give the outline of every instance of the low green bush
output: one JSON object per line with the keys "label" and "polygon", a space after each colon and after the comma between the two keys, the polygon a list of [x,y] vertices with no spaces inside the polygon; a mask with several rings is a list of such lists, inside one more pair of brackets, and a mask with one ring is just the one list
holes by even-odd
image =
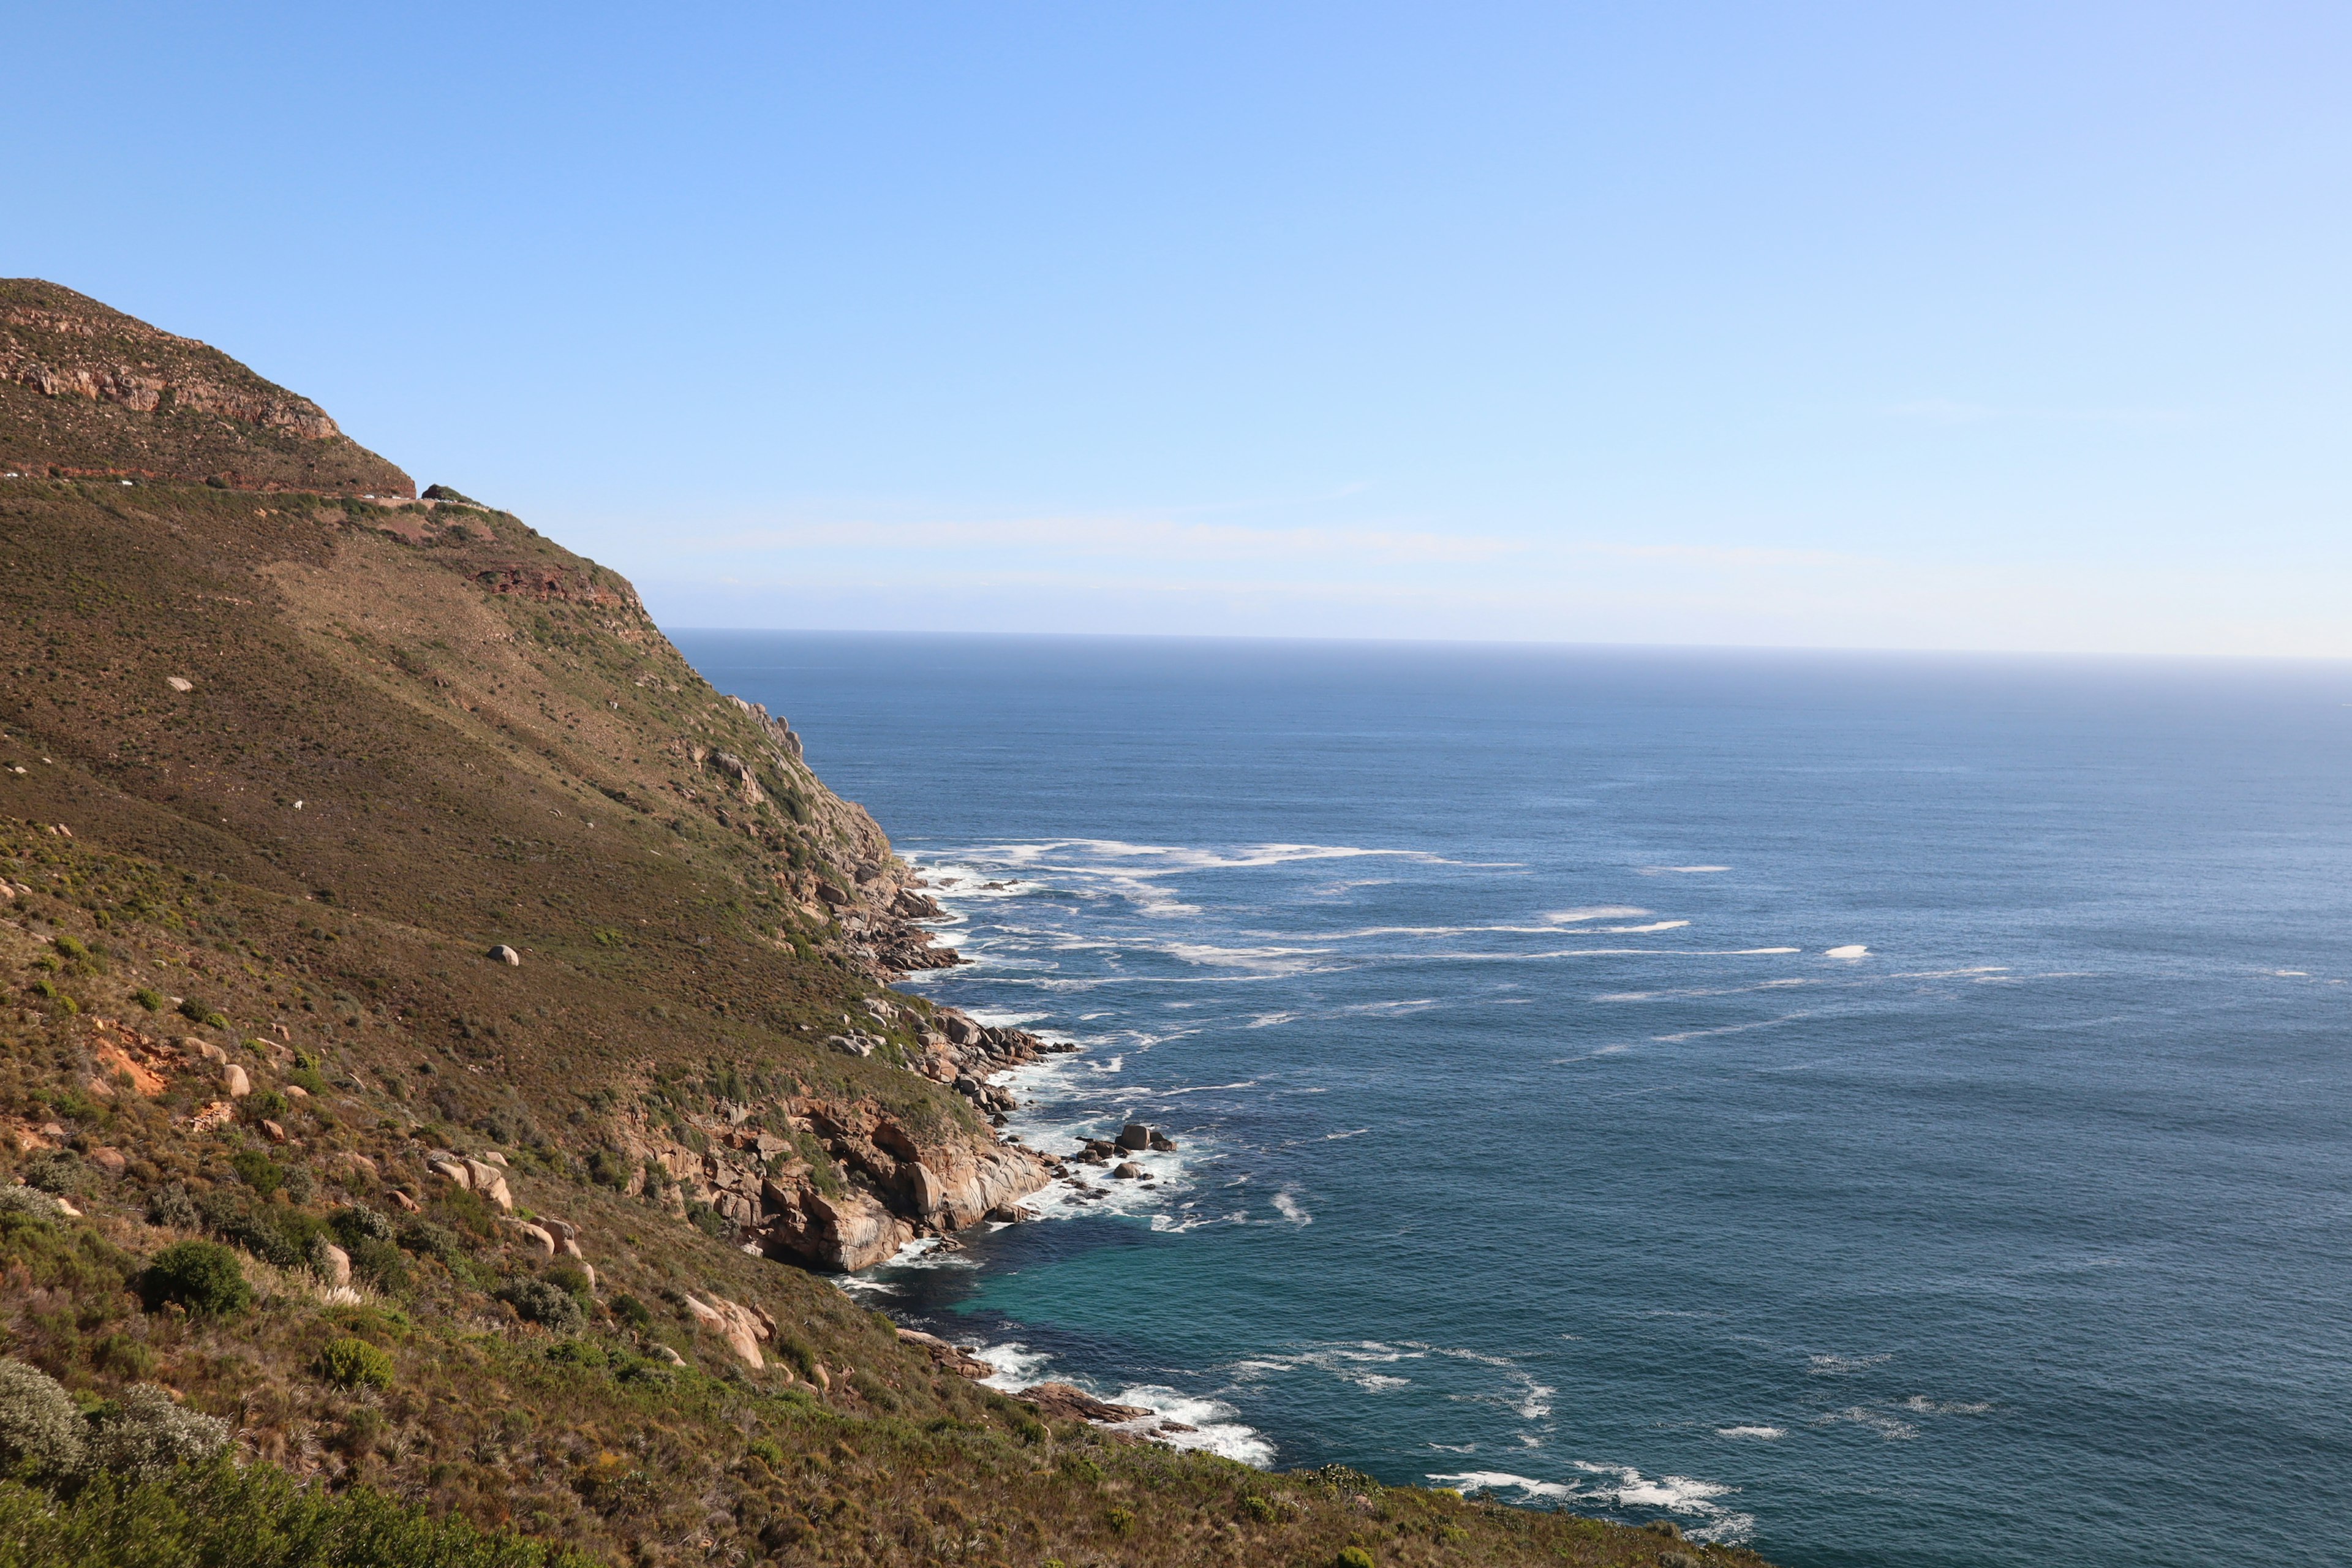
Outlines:
{"label": "low green bush", "polygon": [[394,1367],[389,1355],[375,1345],[352,1335],[331,1340],[322,1350],[317,1363],[318,1372],[330,1382],[345,1388],[369,1387],[382,1389],[391,1384]]}
{"label": "low green bush", "polygon": [[227,1317],[241,1311],[251,1303],[252,1292],[235,1254],[226,1247],[211,1242],[193,1240],[177,1243],[156,1255],[141,1277],[142,1293],[152,1310],[175,1303],[197,1316]]}
{"label": "low green bush", "polygon": [[563,1548],[481,1531],[457,1516],[436,1520],[363,1487],[338,1496],[301,1487],[274,1465],[239,1468],[224,1458],[135,1486],[101,1474],[64,1500],[41,1487],[0,1481],[0,1568],[150,1568],[160,1563],[236,1564],[237,1568],[593,1568],[593,1560]]}
{"label": "low green bush", "polygon": [[265,1197],[275,1192],[284,1184],[285,1173],[268,1154],[257,1149],[247,1149],[237,1152],[232,1158],[230,1163],[239,1179],[258,1194]]}
{"label": "low green bush", "polygon": [[508,1283],[494,1293],[497,1299],[509,1304],[523,1321],[541,1325],[559,1334],[575,1333],[585,1324],[585,1313],[576,1299],[560,1286],[541,1279],[520,1279]]}
{"label": "low green bush", "polygon": [[182,1184],[174,1183],[155,1190],[149,1194],[144,1212],[147,1223],[155,1226],[194,1230],[202,1226],[204,1220],[196,1204]]}

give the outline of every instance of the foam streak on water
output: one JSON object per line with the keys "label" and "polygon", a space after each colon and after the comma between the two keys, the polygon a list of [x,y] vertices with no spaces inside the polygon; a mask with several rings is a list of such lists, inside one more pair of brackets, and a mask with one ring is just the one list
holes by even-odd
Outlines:
{"label": "foam streak on water", "polygon": [[1198,1429],[1182,1439],[1256,1463],[1325,1464],[1745,1541],[1788,1564],[1956,1568],[2319,1561],[2352,1513],[2352,677],[2333,668],[1001,639],[746,637],[680,638],[718,685],[792,715],[818,766],[930,872],[969,967],[909,981],[933,996],[1080,1046],[1011,1076],[1024,1138],[1058,1150],[1140,1119],[1177,1138],[1132,1184],[1094,1167],[1038,1198],[1046,1221],[969,1235],[964,1252],[911,1256],[851,1288],[995,1362],[1005,1387],[1056,1376]]}

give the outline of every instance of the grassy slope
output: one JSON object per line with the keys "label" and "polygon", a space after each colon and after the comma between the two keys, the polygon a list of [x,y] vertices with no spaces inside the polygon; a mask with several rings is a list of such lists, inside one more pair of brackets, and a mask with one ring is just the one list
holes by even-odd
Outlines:
{"label": "grassy slope", "polygon": [[[21,886],[0,932],[8,995],[0,1017],[0,1164],[71,1192],[83,1222],[0,1226],[4,1348],[93,1395],[149,1377],[237,1422],[244,1452],[337,1489],[357,1484],[623,1561],[1322,1562],[1350,1542],[1390,1563],[1646,1562],[1689,1547],[1653,1534],[1376,1486],[1358,1476],[1271,1477],[1062,1425],[934,1366],[822,1279],[743,1254],[610,1163],[649,1125],[690,1146],[725,1132],[719,1100],[772,1107],[794,1095],[866,1096],[943,1135],[982,1136],[961,1100],[886,1061],[826,1053],[811,1042],[875,985],[804,891],[815,875],[844,882],[879,836],[809,777],[752,806],[695,759],[698,748],[755,753],[758,728],[682,663],[619,583],[499,515],[419,546],[383,532],[380,508],[180,487],[16,480],[0,493],[0,726],[1,872]],[[335,1302],[299,1257],[247,1261],[260,1302],[226,1322],[144,1310],[124,1283],[163,1245],[195,1234],[240,1234],[281,1252],[344,1205],[394,1212],[399,1187],[441,1228],[362,1256],[357,1301]],[[600,1277],[579,1332],[527,1325],[492,1292],[524,1277],[568,1278],[473,1197],[425,1175],[425,1150],[504,1151],[520,1209],[571,1221]],[[313,1370],[325,1340],[352,1331],[385,1347],[395,1374],[383,1392],[343,1393]],[[687,1293],[757,1307],[777,1325],[757,1372],[697,1323]],[[177,1039],[220,1045],[258,1086],[225,1127],[194,1131],[221,1076]],[[497,596],[481,574],[521,564],[569,597]],[[519,969],[484,960],[492,941],[524,951]]]}

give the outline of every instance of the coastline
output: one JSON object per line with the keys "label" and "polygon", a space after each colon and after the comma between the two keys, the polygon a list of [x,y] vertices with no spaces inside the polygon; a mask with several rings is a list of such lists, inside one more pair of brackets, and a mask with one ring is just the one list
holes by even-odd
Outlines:
{"label": "coastline", "polygon": [[[986,1117],[1001,1145],[1037,1158],[1045,1177],[1034,1189],[981,1216],[985,1231],[1084,1217],[1141,1217],[1139,1211],[1190,1186],[1178,1144],[1160,1127],[1129,1122],[1105,1137],[1074,1130],[1098,1128],[1099,1117],[1056,1128],[1055,1142],[1072,1144],[1066,1152],[1031,1131],[1008,1131],[1017,1112],[1053,1104],[1050,1085],[1059,1072],[1084,1057],[1083,1042],[1046,1037],[1023,1026],[1034,1015],[994,1014],[934,1004],[930,1011],[929,1076],[953,1088]],[[837,1273],[835,1282],[845,1293],[890,1315],[903,1340],[928,1349],[940,1367],[1029,1401],[1055,1419],[1083,1419],[1119,1437],[1209,1452],[1264,1469],[1275,1463],[1275,1445],[1223,1401],[1157,1384],[1126,1384],[1108,1390],[1084,1370],[1062,1372],[1018,1339],[992,1342],[986,1335],[935,1333],[890,1311],[898,1286],[875,1276],[898,1271],[978,1267],[957,1229],[927,1226],[907,1239],[890,1255]],[[975,963],[941,939],[971,917],[940,900],[972,883],[999,891],[1001,888],[905,857],[906,877],[890,907],[885,951],[919,954],[925,962],[889,976],[894,986],[918,977],[946,976]]]}

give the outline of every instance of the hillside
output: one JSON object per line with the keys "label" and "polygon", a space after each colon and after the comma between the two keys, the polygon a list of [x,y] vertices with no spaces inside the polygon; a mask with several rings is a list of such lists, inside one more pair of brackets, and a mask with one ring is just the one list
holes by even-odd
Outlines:
{"label": "hillside", "polygon": [[[901,1336],[824,1277],[880,1260],[908,1238],[1014,1218],[1055,1162],[995,1138],[986,1074],[1045,1045],[888,989],[897,973],[950,961],[912,921],[931,910],[877,824],[815,778],[786,721],[713,690],[659,634],[627,583],[488,507],[428,500],[307,404],[220,356],[47,284],[0,284],[7,356],[0,511],[0,949],[10,993],[0,1032],[0,1462],[31,1479],[0,1486],[0,1562],[130,1561],[137,1539],[235,1540],[187,1561],[527,1562],[541,1544],[607,1563],[1326,1563],[1351,1546],[1385,1563],[1751,1562],[1748,1553],[1327,1473],[1276,1477],[1090,1425],[1082,1401],[1007,1397],[950,1347]],[[26,1433],[125,1430],[166,1391],[159,1420],[219,1417],[229,1455],[118,1497],[137,1467],[68,1463]],[[32,1420],[48,1389],[33,1367],[98,1414]],[[341,1531],[340,1556],[255,1543]],[[381,1499],[453,1522],[435,1534]]]}

